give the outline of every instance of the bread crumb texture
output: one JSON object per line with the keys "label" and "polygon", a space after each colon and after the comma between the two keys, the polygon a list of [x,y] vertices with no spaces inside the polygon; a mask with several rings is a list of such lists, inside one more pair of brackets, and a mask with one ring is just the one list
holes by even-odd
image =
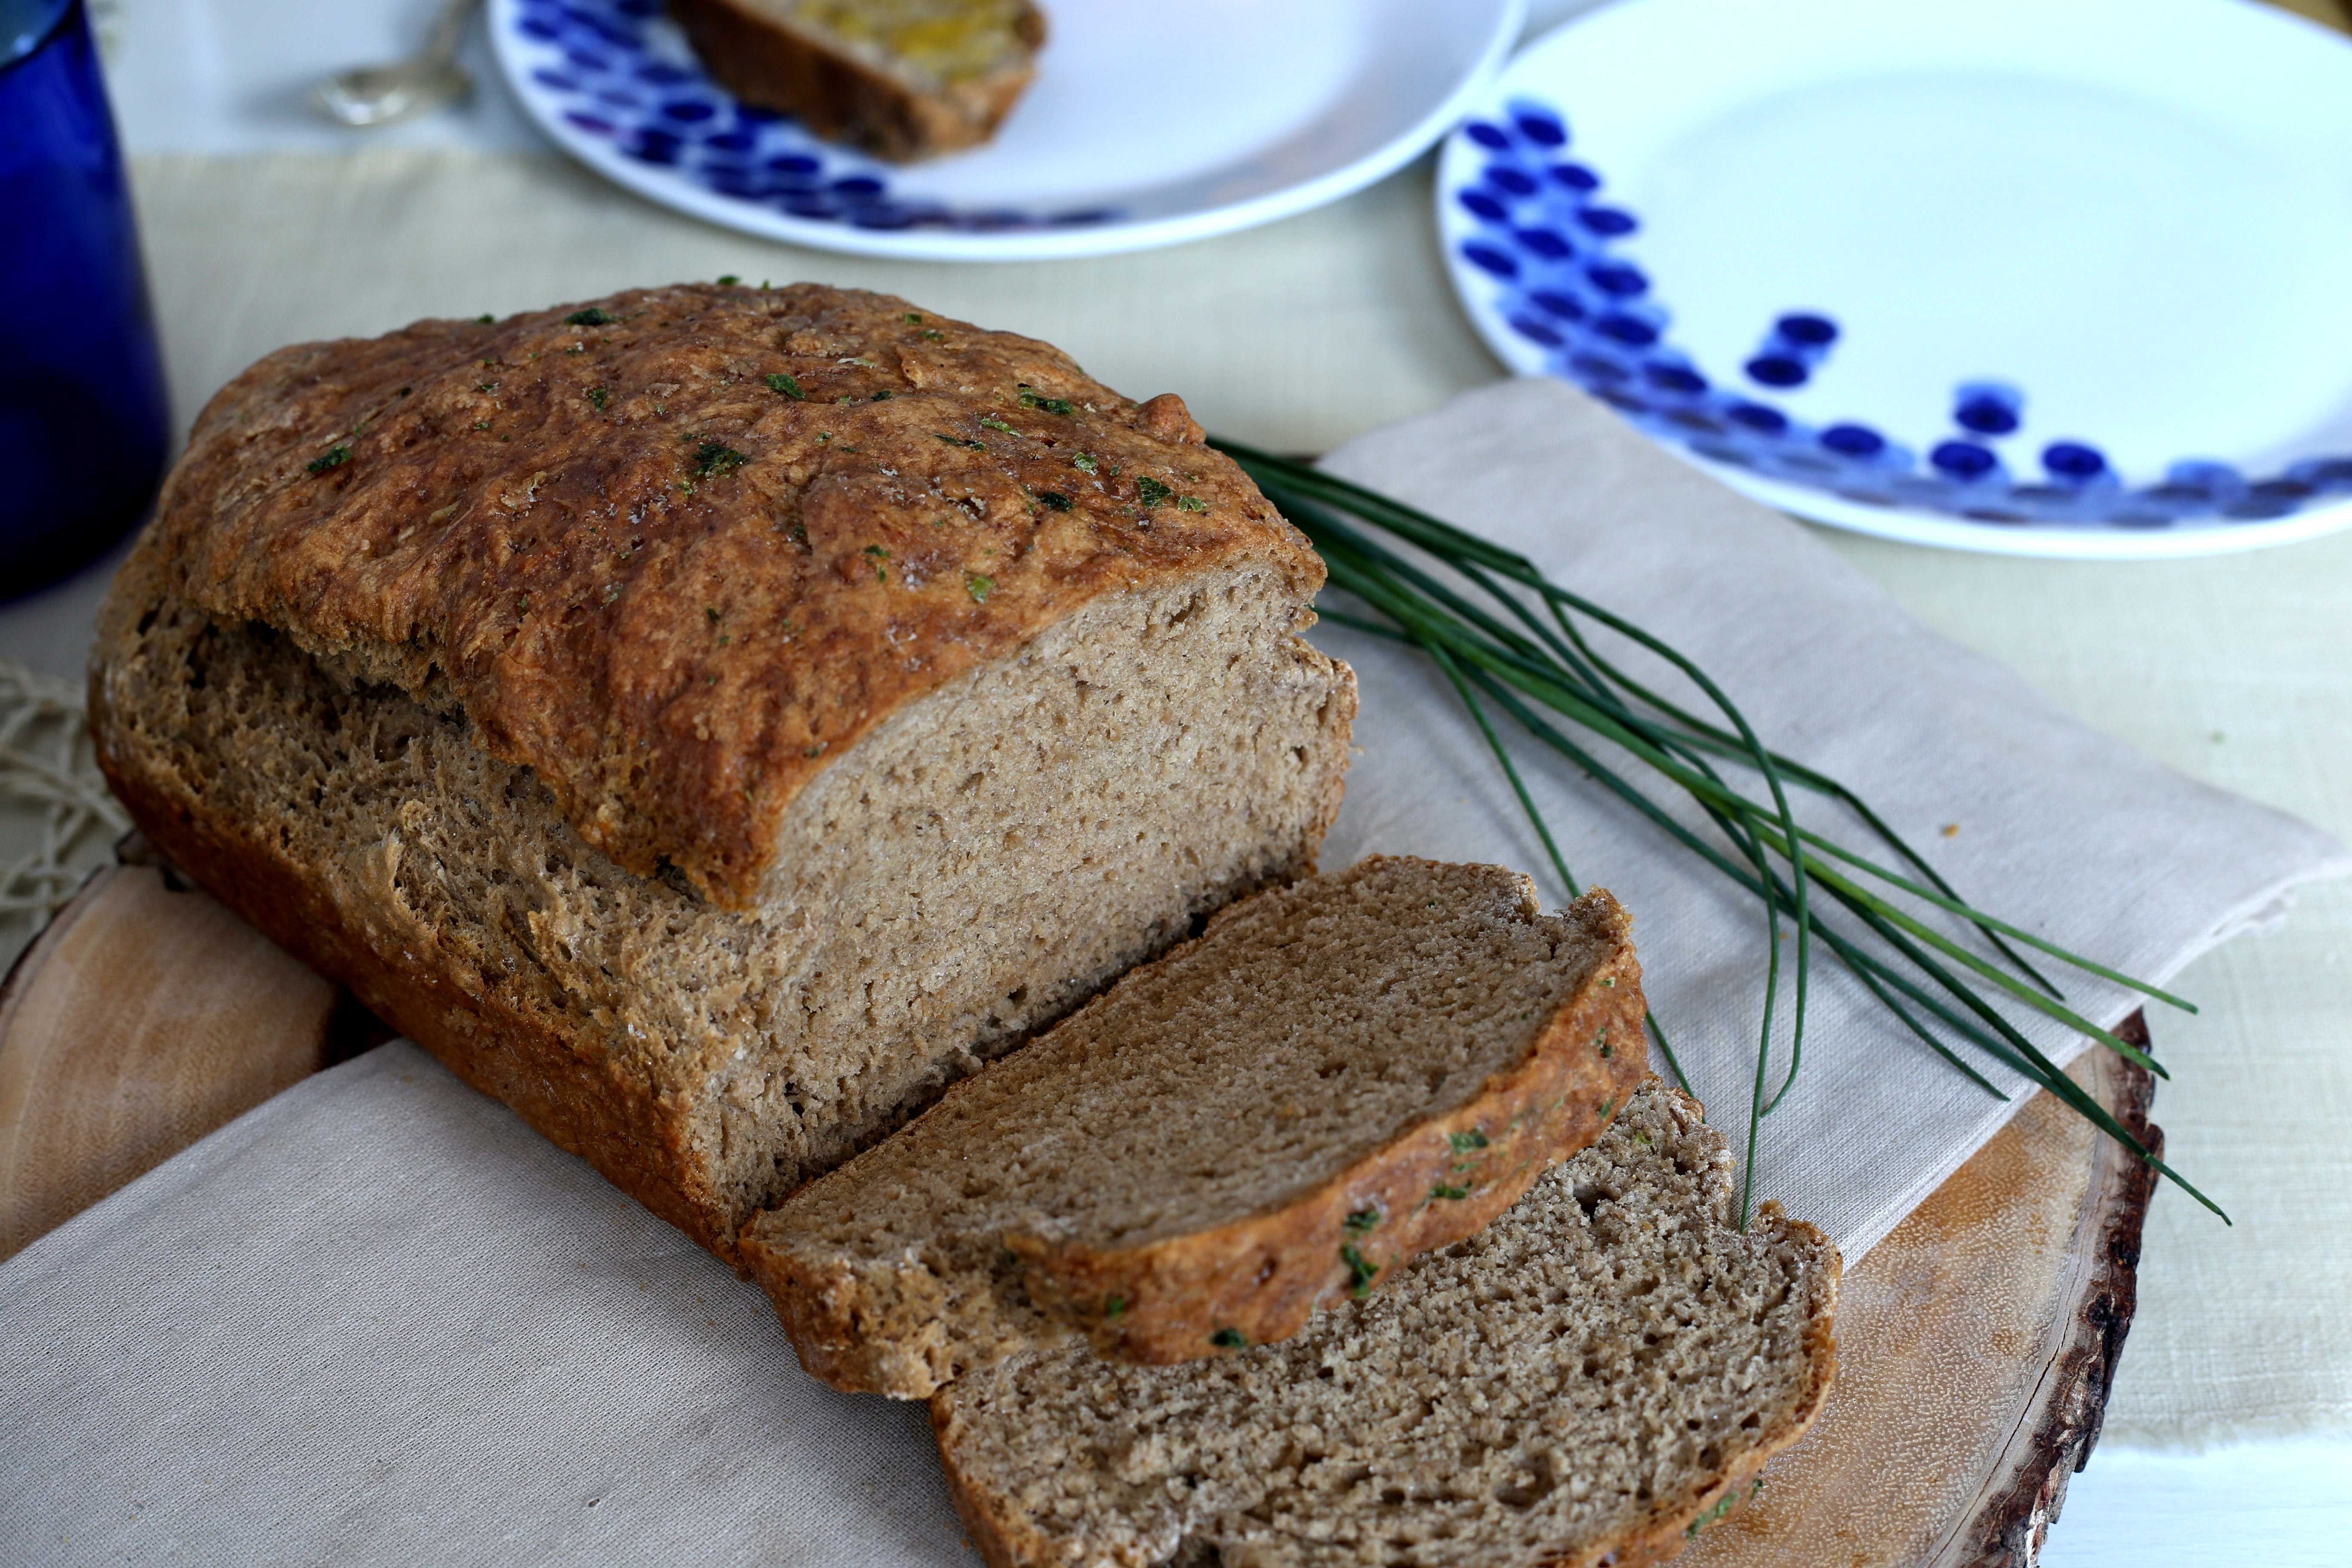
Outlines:
{"label": "bread crumb texture", "polygon": [[[273,355],[218,397],[102,612],[90,686],[99,761],[148,836],[228,905],[695,1237],[730,1258],[742,1221],[876,1139],[1238,896],[1307,872],[1339,802],[1355,695],[1350,672],[1297,637],[1318,572],[1310,556],[1169,402],[1135,405],[1086,381],[1048,348],[963,327],[873,294],[684,288],[485,324],[450,322]],[[1138,499],[1154,472],[1208,510]],[[320,447],[350,456],[311,474]]]}
{"label": "bread crumb texture", "polygon": [[1601,1142],[1544,1174],[1513,1209],[1479,1235],[1412,1263],[1395,1288],[1321,1313],[1295,1339],[1183,1366],[1145,1367],[1103,1361],[1076,1342],[1015,1356],[953,1382],[932,1398],[933,1421],[957,1500],[986,1558],[999,1568],[1319,1568],[1373,1563],[1433,1568],[1592,1567],[1660,1561],[1748,1491],[1766,1457],[1794,1440],[1818,1410],[1834,1369],[1831,1329],[1840,1260],[1823,1235],[1767,1205],[1747,1234],[1734,1228],[1729,1148],[1686,1098],[1656,1084],[1638,1091]]}
{"label": "bread crumb texture", "polygon": [[937,316],[889,296],[827,288],[681,285],[483,321],[428,321],[375,340],[299,344],[268,356],[226,386],[201,414],[156,522],[185,597],[216,620],[264,623],[376,682],[446,693],[489,756],[530,768],[583,839],[641,877],[672,866],[709,899],[745,909],[773,870],[783,815],[828,761],[907,702],[1012,649],[1095,598],[1254,562],[1279,578],[1303,626],[1321,563],[1171,396],[1138,405],[1103,387],[1048,344]]}
{"label": "bread crumb texture", "polygon": [[919,1397],[965,1370],[1076,1324],[1106,1353],[1160,1363],[1208,1355],[1292,1334],[1318,1303],[1370,1293],[1416,1253],[1461,1239],[1505,1209],[1549,1163],[1590,1142],[1646,1072],[1639,977],[1622,910],[1599,891],[1560,914],[1543,914],[1529,879],[1500,868],[1376,857],[1346,870],[1263,893],[1218,915],[1203,937],[1135,972],[1040,1040],[961,1085],[908,1129],[753,1222],[743,1247],[813,1372],[842,1386]]}

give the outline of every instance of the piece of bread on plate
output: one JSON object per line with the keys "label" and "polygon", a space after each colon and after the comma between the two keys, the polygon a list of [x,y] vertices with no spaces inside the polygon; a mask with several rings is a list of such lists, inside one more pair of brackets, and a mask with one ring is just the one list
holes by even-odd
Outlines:
{"label": "piece of bread on plate", "polygon": [[1841,1260],[1823,1235],[1765,1205],[1745,1233],[1735,1227],[1730,1148],[1687,1098],[1656,1083],[1637,1091],[1597,1144],[1547,1172],[1509,1212],[1475,1237],[1408,1264],[1392,1286],[1316,1316],[1297,1336],[1211,1362],[1150,1367],[1103,1360],[1075,1340],[961,1375],[932,1396],[932,1420],[957,1505],[991,1568],[1351,1568],[1366,1563],[1441,1568],[1626,1568],[1672,1558],[1689,1538],[1754,1493],[1764,1461],[1800,1436],[1820,1409],[1834,1372],[1832,1319]]}
{"label": "piece of bread on plate", "polygon": [[1031,0],[670,0],[670,9],[714,79],[746,104],[795,115],[814,134],[897,162],[913,162],[974,146],[990,139],[1030,83],[1045,35],[1045,18]]}
{"label": "piece of bread on plate", "polygon": [[1294,1334],[1318,1307],[1383,1287],[1412,1257],[1472,1235],[1514,1202],[1548,1166],[1592,1141],[1648,1072],[1640,976],[1623,910],[1602,890],[1547,916],[1528,878],[1498,868],[1380,857],[1257,896],[1214,917],[1202,937],[1138,970],[1035,1042],[960,1084],[910,1126],[751,1222],[740,1250],[778,1308],[808,1371],[843,1388],[919,1398],[975,1368],[1076,1330],[1104,1355],[1160,1363],[1219,1354]]}
{"label": "piece of bread on plate", "polygon": [[1301,641],[1322,563],[1171,396],[1131,403],[1045,345],[857,290],[674,286],[487,321],[428,321],[377,339],[304,344],[268,355],[212,400],[103,610],[90,679],[99,762],[156,847],[238,912],[652,1208],[730,1259],[744,1220],[869,1143],[1237,897],[1307,873],[1339,799],[1355,689],[1349,669]]}

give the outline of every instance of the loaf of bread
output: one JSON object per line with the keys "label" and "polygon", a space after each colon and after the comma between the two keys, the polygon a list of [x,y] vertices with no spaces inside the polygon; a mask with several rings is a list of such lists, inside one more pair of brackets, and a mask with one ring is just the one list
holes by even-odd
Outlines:
{"label": "loaf of bread", "polygon": [[1841,1263],[1824,1236],[1767,1205],[1746,1233],[1733,1227],[1730,1151],[1687,1099],[1655,1083],[1637,1092],[1598,1144],[1548,1172],[1509,1213],[1475,1237],[1408,1265],[1392,1288],[1318,1315],[1297,1337],[1213,1362],[1143,1367],[1097,1358],[1081,1341],[1014,1356],[952,1381],[932,1398],[933,1425],[960,1510],[991,1567],[1350,1568],[1368,1563],[1425,1568],[1627,1568],[1663,1560],[1752,1492],[1764,1460],[1799,1436],[1819,1410],[1834,1370],[1832,1319]]}
{"label": "loaf of bread", "polygon": [[1262,894],[1215,916],[1203,937],[1138,970],[1040,1039],[958,1086],[915,1123],[751,1223],[745,1259],[774,1300],[808,1371],[843,1388],[921,1398],[961,1373],[1075,1329],[1108,1356],[1166,1363],[1289,1337],[1318,1306],[1382,1287],[1412,1257],[1469,1237],[1513,1203],[1545,1168],[1591,1142],[1647,1073],[1640,978],[1622,910],[1603,891],[1547,917],[1528,878],[1496,868],[1381,858]]}
{"label": "loaf of bread", "polygon": [[1031,0],[670,0],[670,7],[712,78],[744,103],[795,115],[813,133],[898,162],[916,161],[987,142],[1027,87],[1045,35],[1045,18]]}
{"label": "loaf of bread", "polygon": [[376,340],[306,344],[269,355],[213,400],[103,611],[90,683],[98,757],[155,845],[247,919],[659,1213],[731,1261],[743,1221],[901,1124],[954,1080],[1012,1048],[1234,898],[1306,873],[1339,801],[1354,696],[1350,672],[1301,641],[1321,563],[1171,396],[1131,404],[1044,344],[935,316],[898,299],[827,288],[648,289],[490,322],[429,321]]}

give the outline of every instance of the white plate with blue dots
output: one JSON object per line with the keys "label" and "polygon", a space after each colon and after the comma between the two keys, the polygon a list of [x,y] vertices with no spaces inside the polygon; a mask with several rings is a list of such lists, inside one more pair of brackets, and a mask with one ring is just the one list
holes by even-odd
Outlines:
{"label": "white plate with blue dots", "polygon": [[598,172],[653,201],[737,230],[829,250],[943,260],[1013,260],[1119,252],[1205,237],[1292,215],[1347,195],[1404,164],[1443,136],[1499,68],[1524,25],[1524,0],[1045,0],[1049,34],[1034,82],[989,145],[922,163],[895,166],[814,137],[790,118],[741,104],[711,80],[659,0],[490,0],[488,26],[500,68],[528,113],[558,144]]}
{"label": "white plate with blue dots", "polygon": [[1439,225],[1456,289],[1483,337],[1515,371],[1570,378],[1679,454],[1774,507],[1826,523],[1921,543],[2022,554],[2117,558],[2185,556],[2290,542],[2352,525],[2352,40],[2248,0],[1623,0],[1554,32],[1516,57],[1448,142],[1438,174]]}

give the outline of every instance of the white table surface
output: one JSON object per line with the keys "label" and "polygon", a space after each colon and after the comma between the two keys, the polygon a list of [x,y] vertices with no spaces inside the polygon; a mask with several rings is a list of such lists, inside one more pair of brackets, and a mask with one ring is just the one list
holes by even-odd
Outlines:
{"label": "white table surface", "polygon": [[[101,9],[110,79],[125,142],[134,153],[212,154],[394,146],[499,151],[543,147],[491,70],[478,26],[467,48],[479,85],[466,105],[431,119],[360,137],[314,119],[302,101],[309,84],[333,68],[390,58],[420,35],[435,6],[422,0],[118,0]],[[2285,1436],[2242,1439],[2196,1454],[2107,1441],[2074,1481],[2043,1560],[2054,1568],[2247,1563],[2279,1568],[2352,1564],[2352,1435],[2305,1431]],[[2127,694],[2166,660],[2145,647],[2107,644],[2105,669],[2085,679],[2080,665],[2104,657],[2096,628],[2128,624],[2115,578],[2076,573],[2083,592],[2080,626],[2007,631],[2018,668],[2082,701],[2115,700],[2109,726],[2174,763],[2347,830],[2341,793],[2305,800],[2280,761],[2256,756],[2252,775],[2234,769],[2219,713],[2166,713],[2161,703],[2132,705]],[[1981,562],[1855,542],[1848,552],[1938,628],[1969,641],[2010,578]],[[0,609],[0,652],[71,673],[103,578],[95,572],[29,602]],[[2307,690],[2284,690],[2267,678],[2245,700],[2301,703],[2316,731],[2302,738],[2330,772],[2352,744],[2344,692],[2348,640],[2340,628],[2308,641]],[[2143,1276],[2143,1320],[2123,1358],[2122,1379],[2150,1373],[2148,1307],[2165,1299],[2147,1272],[2165,1266],[2165,1226],[2179,1219],[2158,1205]],[[2310,569],[2342,590],[2314,595],[2302,613],[2352,618],[2352,549],[2305,546]],[[2256,615],[2275,569],[2214,567],[2214,595],[2244,595]],[[2209,963],[2207,992],[2261,986],[2264,958]],[[2195,603],[2175,569],[2142,568],[2150,602]],[[1587,7],[1591,0],[1537,0],[1537,26]],[[2192,758],[2172,722],[2210,737],[2211,755]],[[1277,433],[1234,409],[1223,425],[1252,435]],[[2164,1342],[2164,1361],[2223,1350]],[[2346,900],[2323,900],[2331,928],[2344,931]],[[1455,362],[1432,380],[1475,374]],[[2337,969],[2347,956],[2339,950],[2316,955]],[[2271,1425],[2309,1427],[2292,1412]],[[1376,189],[1356,202],[1396,201]],[[2198,626],[2167,628],[2196,638]]]}

